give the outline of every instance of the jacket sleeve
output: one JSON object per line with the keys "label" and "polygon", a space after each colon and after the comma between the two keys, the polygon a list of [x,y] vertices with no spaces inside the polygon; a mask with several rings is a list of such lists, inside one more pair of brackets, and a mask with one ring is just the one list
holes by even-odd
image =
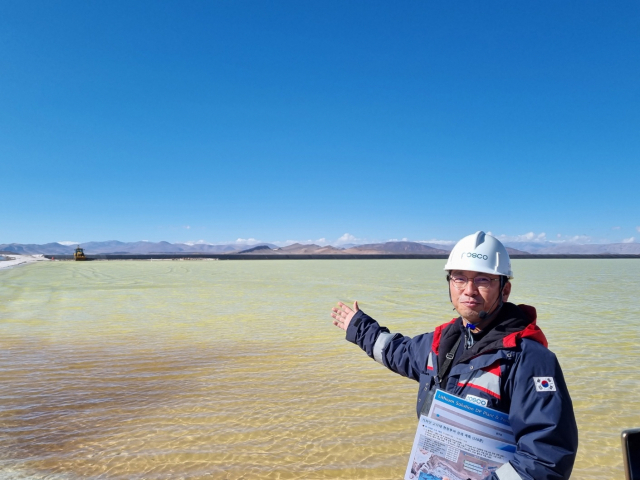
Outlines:
{"label": "jacket sleeve", "polygon": [[507,380],[506,390],[511,392],[509,417],[516,441],[516,452],[513,460],[496,470],[489,478],[497,480],[556,480],[569,478],[573,467],[578,445],[578,433],[571,399],[559,364],[554,354],[538,343],[530,340],[523,340],[521,354],[513,366]]}
{"label": "jacket sleeve", "polygon": [[375,320],[360,310],[353,318],[346,332],[346,340],[356,344],[372,358],[396,373],[419,382],[421,373],[425,370],[431,346],[432,334],[426,334],[411,338],[398,334],[390,333],[388,329],[379,325]]}

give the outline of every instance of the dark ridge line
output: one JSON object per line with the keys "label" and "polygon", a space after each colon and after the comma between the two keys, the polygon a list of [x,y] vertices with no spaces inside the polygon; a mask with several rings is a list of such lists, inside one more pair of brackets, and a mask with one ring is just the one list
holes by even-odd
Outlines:
{"label": "dark ridge line", "polygon": [[[178,254],[106,254],[86,255],[87,260],[173,260],[187,259],[191,260],[204,259],[227,260],[337,260],[394,259],[447,259],[449,255],[439,254],[308,254],[283,254],[279,255],[267,254]],[[526,254],[510,255],[510,259],[624,259],[629,258],[640,259],[640,254]],[[47,258],[58,260],[73,260],[73,255],[43,255]]]}

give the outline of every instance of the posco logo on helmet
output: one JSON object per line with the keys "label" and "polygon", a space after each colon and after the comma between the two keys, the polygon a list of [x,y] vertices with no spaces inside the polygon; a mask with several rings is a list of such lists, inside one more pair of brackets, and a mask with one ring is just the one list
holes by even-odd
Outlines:
{"label": "posco logo on helmet", "polygon": [[479,254],[474,252],[462,252],[461,257],[462,258],[466,257],[469,258],[475,258],[484,260],[488,260],[488,256],[483,254]]}

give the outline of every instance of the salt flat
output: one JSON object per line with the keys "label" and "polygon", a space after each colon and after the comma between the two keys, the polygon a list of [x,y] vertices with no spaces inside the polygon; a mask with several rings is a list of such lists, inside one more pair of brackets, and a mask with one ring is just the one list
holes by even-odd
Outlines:
{"label": "salt flat", "polygon": [[36,262],[45,261],[50,261],[50,259],[46,258],[42,255],[31,255],[9,254],[0,255],[0,269],[10,268],[18,265],[22,265]]}

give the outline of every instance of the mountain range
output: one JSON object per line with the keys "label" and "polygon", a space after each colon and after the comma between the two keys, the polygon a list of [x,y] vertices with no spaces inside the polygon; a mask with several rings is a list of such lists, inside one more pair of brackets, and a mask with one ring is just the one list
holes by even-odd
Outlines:
{"label": "mountain range", "polygon": [[[225,244],[215,245],[203,243],[190,244],[162,242],[122,242],[112,241],[80,243],[87,255],[108,254],[174,254],[178,253],[193,254],[268,254],[272,255],[309,254],[317,255],[328,254],[418,254],[448,255],[453,246],[417,242],[399,241],[338,247],[296,243],[283,247],[268,243],[251,246],[236,244]],[[511,255],[539,254],[578,255],[627,254],[640,255],[640,243],[588,244],[555,244],[551,242],[506,242],[507,249]],[[0,244],[0,252],[20,254],[69,255],[73,254],[75,246],[57,243],[37,244]]]}

